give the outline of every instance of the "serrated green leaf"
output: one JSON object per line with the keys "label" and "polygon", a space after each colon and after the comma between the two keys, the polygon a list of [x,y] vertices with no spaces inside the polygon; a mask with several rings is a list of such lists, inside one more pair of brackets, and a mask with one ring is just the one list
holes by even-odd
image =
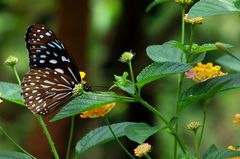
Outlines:
{"label": "serrated green leaf", "polygon": [[[115,139],[114,138],[108,126],[103,126],[93,130],[86,134],[83,138],[79,140],[76,146],[76,152],[79,154],[83,153],[92,148],[98,145],[106,143],[111,141]],[[131,122],[124,122],[120,123],[112,124],[111,127],[114,133],[117,137],[120,137],[125,136],[125,129],[126,127],[137,123]]]}
{"label": "serrated green leaf", "polygon": [[235,157],[240,157],[240,152],[238,151],[236,151],[225,149],[221,150],[214,151],[214,152],[210,154],[205,158],[203,159],[223,159]]}
{"label": "serrated green leaf", "polygon": [[74,115],[79,114],[85,111],[99,107],[113,102],[133,102],[133,99],[129,97],[120,96],[112,92],[104,92],[98,93],[88,92],[84,92],[83,94],[75,98],[63,107],[51,120],[52,121],[54,121],[69,117]]}
{"label": "serrated green leaf", "polygon": [[204,154],[203,159],[207,158],[209,156],[213,153],[219,150],[217,149],[216,145],[212,144],[206,151]]}
{"label": "serrated green leaf", "polygon": [[11,102],[16,103],[20,105],[23,105],[24,107],[24,102],[22,97],[21,94],[21,87],[17,84],[5,82],[0,82],[0,98],[4,99]]}
{"label": "serrated green leaf", "polygon": [[192,68],[190,67],[192,66],[188,66],[190,65],[174,62],[167,62],[159,63],[155,62],[146,67],[141,71],[137,77],[137,86],[141,88],[143,86],[146,84],[158,79],[174,74],[185,72]]}
{"label": "serrated green leaf", "polygon": [[0,152],[0,159],[31,159],[31,157],[23,153],[19,152],[10,151],[8,152]]}
{"label": "serrated green leaf", "polygon": [[185,58],[185,55],[183,51],[179,48],[178,48],[174,46],[179,44],[177,43],[179,42],[171,40],[173,41],[170,41],[163,43],[165,44],[159,45],[152,45],[147,47],[146,51],[149,58],[151,59],[155,62],[177,62],[181,63]]}
{"label": "serrated green leaf", "polygon": [[240,9],[240,0],[233,0],[233,2],[236,8]]}
{"label": "serrated green leaf", "polygon": [[227,75],[218,77],[213,79],[208,80],[202,83],[197,84],[191,87],[182,93],[180,98],[179,103],[181,109],[185,108],[185,107],[194,102],[201,99],[206,99],[211,97],[217,93],[221,91],[238,88],[240,87],[240,74],[230,74],[232,75]]}
{"label": "serrated green leaf", "polygon": [[126,127],[125,132],[126,136],[131,140],[136,142],[140,144],[144,143],[146,140],[148,138],[156,133],[162,129],[156,126],[153,127],[148,125],[149,124],[143,123],[137,123]]}
{"label": "serrated green leaf", "polygon": [[189,19],[190,18],[202,16],[203,17],[218,15],[229,14],[235,13],[239,13],[240,10],[234,5],[233,0],[201,0],[195,4],[190,10],[188,14]]}
{"label": "serrated green leaf", "polygon": [[154,1],[150,3],[146,9],[146,12],[148,12],[154,7],[159,4],[170,0],[154,0]]}

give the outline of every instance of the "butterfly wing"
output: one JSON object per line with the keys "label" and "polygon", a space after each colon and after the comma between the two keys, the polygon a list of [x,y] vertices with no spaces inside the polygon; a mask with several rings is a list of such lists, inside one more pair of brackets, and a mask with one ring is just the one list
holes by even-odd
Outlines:
{"label": "butterfly wing", "polygon": [[75,83],[72,79],[65,75],[53,70],[44,68],[39,68],[41,69],[31,69],[24,77],[22,83],[22,94],[24,98],[26,106],[33,112],[41,115],[45,115],[53,111],[56,107],[60,107],[64,104],[72,97],[73,93],[73,89],[75,85]]}
{"label": "butterfly wing", "polygon": [[27,29],[25,41],[26,41],[26,45],[29,52],[30,63],[30,67],[31,69],[40,68],[49,68],[58,72],[66,75],[74,79],[75,83],[80,83],[81,79],[76,64],[68,52],[63,45],[56,37],[52,30],[51,30],[46,26],[42,24],[34,24]]}

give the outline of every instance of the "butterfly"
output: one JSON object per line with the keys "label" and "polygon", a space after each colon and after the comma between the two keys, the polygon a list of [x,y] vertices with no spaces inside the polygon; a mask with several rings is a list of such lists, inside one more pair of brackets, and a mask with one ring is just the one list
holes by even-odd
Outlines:
{"label": "butterfly", "polygon": [[[82,83],[78,69],[76,64],[62,43],[57,38],[53,32],[47,26],[38,23],[31,26],[27,29],[25,40],[27,49],[29,53],[30,64],[29,62],[30,69],[27,73],[23,78],[21,86],[21,93],[25,101],[26,106],[34,113],[42,115],[46,115],[57,109],[61,107],[69,101],[74,95],[74,89],[78,84]],[[85,90],[89,89],[87,85],[83,84]]]}

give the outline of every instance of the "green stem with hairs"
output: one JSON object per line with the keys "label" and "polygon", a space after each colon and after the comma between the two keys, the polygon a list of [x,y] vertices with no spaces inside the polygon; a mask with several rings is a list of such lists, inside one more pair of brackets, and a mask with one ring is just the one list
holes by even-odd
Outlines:
{"label": "green stem with hairs", "polygon": [[112,134],[114,138],[118,143],[120,146],[130,158],[135,159],[133,155],[131,155],[131,154],[124,146],[120,141],[116,135],[115,134],[111,127],[110,123],[106,115],[104,118],[104,120]]}
{"label": "green stem with hairs", "polygon": [[50,146],[50,147],[55,159],[59,159],[59,157],[56,149],[54,145],[54,143],[48,130],[46,125],[41,116],[37,115],[35,115],[35,116],[42,128],[45,135]]}
{"label": "green stem with hairs", "polygon": [[3,134],[4,135],[19,149],[23,152],[29,156],[34,159],[38,159],[29,153],[23,148],[14,141],[14,139],[12,139],[4,129],[0,126],[0,130]]}
{"label": "green stem with hairs", "polygon": [[145,156],[146,159],[151,159],[151,158],[147,153]]}
{"label": "green stem with hairs", "polygon": [[74,130],[75,120],[75,116],[71,116],[71,122],[70,131],[68,143],[67,150],[66,159],[69,159],[70,155],[70,152],[73,138]]}

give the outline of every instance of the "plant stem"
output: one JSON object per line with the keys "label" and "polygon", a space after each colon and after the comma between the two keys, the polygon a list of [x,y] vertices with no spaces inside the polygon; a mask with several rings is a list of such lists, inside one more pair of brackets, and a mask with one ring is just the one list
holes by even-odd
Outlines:
{"label": "plant stem", "polygon": [[192,54],[191,55],[192,51],[191,53],[192,49],[193,40],[194,26],[196,25],[192,24],[191,27],[190,32],[189,45],[189,49],[187,55],[187,62],[188,62]]}
{"label": "plant stem", "polygon": [[200,147],[203,136],[205,127],[206,119],[206,112],[205,107],[203,113],[203,118],[202,127],[199,139],[197,145],[199,150],[199,146]]}
{"label": "plant stem", "polygon": [[183,6],[182,4],[181,15],[182,21],[181,22],[182,26],[181,27],[181,42],[184,46],[185,40],[185,23],[184,19],[185,11],[185,6],[186,8],[185,3]]}
{"label": "plant stem", "polygon": [[4,129],[0,126],[0,130],[13,144],[23,152],[29,156],[34,159],[38,159],[29,153],[23,148],[14,141],[14,139],[12,139]]}
{"label": "plant stem", "polygon": [[[130,73],[131,79],[134,85],[135,94],[137,91],[137,89],[135,84],[135,80],[133,72],[132,64],[130,60],[128,63]],[[140,92],[139,90],[138,95]]]}
{"label": "plant stem", "polygon": [[199,153],[198,140],[197,135],[198,134],[194,133],[194,138],[195,152],[195,157],[198,159],[199,159]]}
{"label": "plant stem", "polygon": [[174,128],[170,125],[169,126],[169,122],[164,118],[162,114],[149,104],[147,102],[140,98],[136,97],[139,102],[140,103],[150,110],[152,112],[164,122],[166,126],[167,127],[169,128],[172,134],[172,136],[173,134],[176,140],[179,144],[181,148],[185,155],[186,153],[186,151],[184,146],[181,142],[181,141]]}
{"label": "plant stem", "polygon": [[17,72],[15,65],[13,66],[12,67],[14,74],[15,75],[19,85],[21,85],[21,81]]}
{"label": "plant stem", "polygon": [[59,157],[56,149],[54,145],[54,143],[48,130],[46,125],[43,120],[41,116],[37,115],[35,115],[36,118],[40,124],[46,137],[49,144],[52,152],[54,156],[55,159],[59,159]]}
{"label": "plant stem", "polygon": [[69,137],[67,149],[66,159],[69,159],[71,147],[73,137],[74,131],[75,117],[76,116],[71,116],[71,124]]}
{"label": "plant stem", "polygon": [[151,159],[151,158],[147,153],[145,156],[146,159]]}
{"label": "plant stem", "polygon": [[104,120],[107,125],[113,136],[120,146],[130,158],[135,159],[134,156],[132,156],[130,152],[126,149],[117,137],[112,129],[109,121],[106,115],[104,118]]}

